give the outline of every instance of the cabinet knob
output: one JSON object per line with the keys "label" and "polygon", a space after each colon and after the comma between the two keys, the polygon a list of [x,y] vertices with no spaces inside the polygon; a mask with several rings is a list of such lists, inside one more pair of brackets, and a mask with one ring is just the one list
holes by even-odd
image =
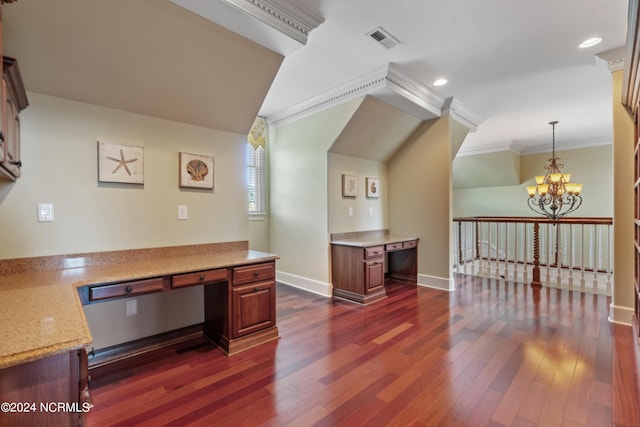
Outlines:
{"label": "cabinet knob", "polygon": [[200,275],[199,278],[200,281],[204,281],[205,279],[205,275]]}
{"label": "cabinet knob", "polygon": [[22,167],[22,163],[21,160],[17,160],[19,161],[11,161],[9,162],[10,164],[18,166],[20,168]]}
{"label": "cabinet knob", "polygon": [[254,292],[256,292],[260,291],[260,288],[258,287],[254,287]]}
{"label": "cabinet knob", "polygon": [[254,276],[257,277],[259,276],[259,272],[257,270],[255,273],[254,271]]}
{"label": "cabinet knob", "polygon": [[131,293],[133,289],[130,285],[127,285],[125,289],[126,294],[127,293]]}

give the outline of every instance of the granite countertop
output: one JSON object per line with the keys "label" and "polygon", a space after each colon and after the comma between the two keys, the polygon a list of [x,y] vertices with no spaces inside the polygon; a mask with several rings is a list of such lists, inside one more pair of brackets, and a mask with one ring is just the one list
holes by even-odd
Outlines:
{"label": "granite countertop", "polygon": [[385,235],[358,236],[350,238],[342,238],[331,241],[331,244],[344,246],[367,247],[390,244],[394,243],[418,240],[418,237],[404,236],[397,236],[385,234]]}
{"label": "granite countertop", "polygon": [[20,364],[52,355],[92,345],[92,338],[77,291],[78,287],[94,284],[108,283],[242,265],[275,260],[279,256],[252,250],[236,250],[224,252],[128,262],[45,271],[25,272],[0,275],[0,362],[0,369]]}

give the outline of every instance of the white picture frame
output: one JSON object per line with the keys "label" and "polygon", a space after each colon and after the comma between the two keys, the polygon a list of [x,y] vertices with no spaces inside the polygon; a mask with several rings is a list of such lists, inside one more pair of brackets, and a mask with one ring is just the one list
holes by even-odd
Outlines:
{"label": "white picture frame", "polygon": [[366,194],[367,198],[377,198],[379,197],[380,189],[380,183],[378,178],[368,177],[366,179]]}
{"label": "white picture frame", "polygon": [[134,184],[144,184],[144,147],[117,144],[104,141],[98,141],[98,182],[104,182]]}
{"label": "white picture frame", "polygon": [[210,156],[179,152],[179,186],[186,188],[214,189],[214,157]]}
{"label": "white picture frame", "polygon": [[357,193],[358,189],[357,187],[358,181],[358,177],[353,175],[343,174],[342,177],[342,197],[348,197],[353,198],[357,197]]}

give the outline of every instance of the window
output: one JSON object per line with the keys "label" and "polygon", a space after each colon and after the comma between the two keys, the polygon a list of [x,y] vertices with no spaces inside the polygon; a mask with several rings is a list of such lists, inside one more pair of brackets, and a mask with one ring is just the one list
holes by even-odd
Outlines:
{"label": "window", "polygon": [[264,201],[265,191],[265,172],[264,165],[265,149],[263,145],[255,147],[250,143],[246,143],[247,172],[248,192],[248,210],[250,215],[260,214],[265,214],[265,205]]}
{"label": "window", "polygon": [[257,116],[247,137],[246,151],[247,167],[248,199],[248,210],[250,215],[264,215],[266,210],[265,201],[265,156],[268,128],[266,120],[262,117]]}

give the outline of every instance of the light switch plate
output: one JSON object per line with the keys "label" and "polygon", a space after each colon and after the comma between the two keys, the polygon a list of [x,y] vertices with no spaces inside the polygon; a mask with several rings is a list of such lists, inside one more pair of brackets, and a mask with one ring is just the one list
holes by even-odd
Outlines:
{"label": "light switch plate", "polygon": [[185,205],[178,205],[178,220],[187,220],[188,218],[188,207]]}

